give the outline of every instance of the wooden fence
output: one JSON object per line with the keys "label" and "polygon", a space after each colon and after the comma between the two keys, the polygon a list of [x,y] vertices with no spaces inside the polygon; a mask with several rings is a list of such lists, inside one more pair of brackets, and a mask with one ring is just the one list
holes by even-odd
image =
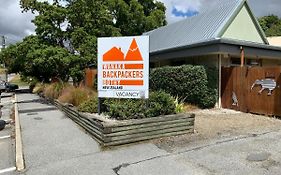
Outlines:
{"label": "wooden fence", "polygon": [[194,128],[195,114],[180,114],[164,116],[144,119],[136,119],[120,121],[108,120],[104,119],[97,115],[93,114],[87,114],[78,112],[72,108],[55,101],[54,104],[60,109],[66,113],[66,115],[83,128],[96,140],[103,146],[113,146],[131,143],[141,141],[164,137],[180,135],[194,132]]}
{"label": "wooden fence", "polygon": [[[280,90],[281,82],[281,67],[223,67],[222,70],[222,107],[232,109],[238,110],[244,112],[249,112],[258,114],[262,114],[276,116],[281,116],[281,88]],[[269,90],[272,89],[272,91]]]}
{"label": "wooden fence", "polygon": [[95,78],[96,80],[97,70],[95,69],[87,68],[85,71],[85,86],[91,88],[95,87],[94,86]]}

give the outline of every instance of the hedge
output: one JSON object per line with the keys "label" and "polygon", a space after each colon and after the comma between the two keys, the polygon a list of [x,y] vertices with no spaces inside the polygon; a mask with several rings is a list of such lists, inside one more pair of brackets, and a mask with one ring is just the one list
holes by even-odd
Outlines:
{"label": "hedge", "polygon": [[155,92],[151,92],[149,95],[149,99],[148,100],[140,99],[106,99],[103,104],[106,106],[106,114],[113,118],[120,120],[131,119],[135,119],[148,118],[172,114],[176,113],[176,109],[175,100],[172,96],[168,94],[163,91],[159,91]]}
{"label": "hedge", "polygon": [[163,90],[168,93],[174,96],[178,96],[185,100],[186,102],[197,105],[202,108],[213,108],[217,100],[217,69],[208,67],[200,66],[186,65],[178,66],[174,67],[168,66],[163,67],[155,68],[150,71],[150,90]]}

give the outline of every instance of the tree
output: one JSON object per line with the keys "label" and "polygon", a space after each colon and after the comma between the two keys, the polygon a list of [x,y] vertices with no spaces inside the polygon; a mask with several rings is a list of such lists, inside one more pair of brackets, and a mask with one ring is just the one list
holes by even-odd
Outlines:
{"label": "tree", "polygon": [[6,64],[4,65],[8,68],[8,72],[14,72],[15,69],[16,71],[15,65],[16,67],[15,63],[15,59],[14,58],[17,53],[17,45],[10,45],[10,46],[2,50],[1,49],[0,56],[1,63]]}
{"label": "tree", "polygon": [[24,64],[30,63],[33,60],[28,60],[28,54],[39,48],[44,48],[45,46],[44,42],[40,40],[37,36],[35,36],[31,35],[23,39],[23,41],[15,44],[8,47],[0,53],[2,62],[4,62],[7,67],[8,67],[8,71],[11,72],[17,73],[24,72],[26,68],[25,69]]}
{"label": "tree", "polygon": [[154,0],[59,0],[48,1],[34,0],[20,0],[20,5],[24,12],[30,11],[36,14],[36,18],[32,21],[35,25],[36,36],[27,37],[21,43],[17,44],[16,49],[11,47],[9,54],[6,54],[6,58],[16,51],[14,62],[10,64],[14,66],[13,71],[21,72],[23,74],[46,80],[53,77],[58,77],[65,81],[71,76],[75,82],[82,80],[85,67],[90,63],[96,65],[97,51],[97,37],[141,35],[143,33],[166,24],[165,15],[165,6],[161,3]]}
{"label": "tree", "polygon": [[112,18],[108,12],[107,8],[104,1],[100,0],[68,0],[68,4],[66,7],[68,11],[68,22],[69,24],[67,30],[70,43],[72,50],[76,51],[81,57],[89,63],[96,65],[97,61],[97,37],[114,36],[120,36],[119,30],[113,26]]}
{"label": "tree", "polygon": [[66,49],[58,47],[51,46],[47,46],[49,47],[37,49],[31,52],[27,55],[28,59],[33,61],[28,64],[25,64],[25,71],[23,71],[26,76],[33,76],[37,78],[39,80],[47,82],[51,79],[54,78],[59,78],[64,81],[67,81],[69,77],[69,66],[71,62],[71,55]]}
{"label": "tree", "polygon": [[27,11],[30,10],[33,12],[39,13],[38,14],[32,22],[34,23],[36,27],[35,31],[38,36],[51,44],[56,45],[60,45],[58,46],[64,47],[64,43],[63,43],[66,39],[66,34],[65,30],[67,26],[66,21],[67,23],[67,9],[60,4],[57,0],[54,0],[51,4],[45,1],[42,2],[34,0],[21,0],[20,3],[23,10],[23,11]]}
{"label": "tree", "polygon": [[166,9],[163,3],[157,1],[151,0],[108,0],[107,5],[112,16],[115,27],[120,29],[121,34],[127,36],[135,35],[139,35],[143,33],[164,25],[166,25],[165,14]]}
{"label": "tree", "polygon": [[270,16],[266,16],[259,18],[259,22],[267,37],[268,36],[281,36],[281,20],[278,16],[272,15],[268,15]]}

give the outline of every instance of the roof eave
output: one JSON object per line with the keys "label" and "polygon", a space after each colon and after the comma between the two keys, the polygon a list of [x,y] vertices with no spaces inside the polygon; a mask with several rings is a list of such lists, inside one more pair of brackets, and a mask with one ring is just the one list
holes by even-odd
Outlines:
{"label": "roof eave", "polygon": [[156,55],[161,53],[161,54],[170,52],[175,51],[186,49],[202,46],[213,44],[219,43],[217,42],[222,39],[218,38],[212,38],[212,39],[200,42],[187,45],[178,47],[170,48],[161,50],[157,50],[149,53],[152,55]]}
{"label": "roof eave", "polygon": [[258,55],[262,57],[271,58],[281,59],[281,47],[274,46],[257,43],[245,41],[229,39],[214,38],[213,40],[209,40],[204,42],[192,44],[187,46],[174,48],[159,51],[151,52],[150,55],[152,59],[151,61],[170,59],[181,57],[198,56],[202,55],[219,54],[231,54],[235,53],[238,54],[241,52],[239,51],[241,46],[245,48],[247,52],[248,55],[250,51],[252,55]]}

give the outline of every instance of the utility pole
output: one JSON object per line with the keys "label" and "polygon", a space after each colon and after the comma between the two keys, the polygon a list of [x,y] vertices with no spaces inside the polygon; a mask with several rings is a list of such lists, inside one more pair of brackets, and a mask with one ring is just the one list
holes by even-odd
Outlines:
{"label": "utility pole", "polygon": [[3,34],[2,39],[2,49],[5,49],[6,44],[5,37]]}
{"label": "utility pole", "polygon": [[[6,36],[2,35],[2,49],[1,50],[5,49],[6,45],[6,42],[5,37]],[[5,77],[6,83],[8,80],[8,78],[7,71],[5,71]],[[4,70],[6,67],[4,61],[3,64]]]}

